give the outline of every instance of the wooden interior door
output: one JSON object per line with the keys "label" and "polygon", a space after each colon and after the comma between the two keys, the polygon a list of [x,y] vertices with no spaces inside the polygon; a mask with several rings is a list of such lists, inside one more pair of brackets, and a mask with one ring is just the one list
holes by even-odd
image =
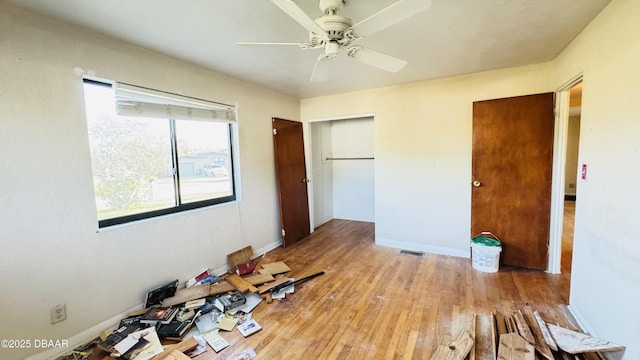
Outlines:
{"label": "wooden interior door", "polygon": [[541,94],[475,102],[473,106],[472,193],[471,236],[489,230],[502,240],[501,264],[536,269],[548,269],[548,259],[554,120],[554,93]]}
{"label": "wooden interior door", "polygon": [[294,121],[272,118],[273,128],[274,152],[279,198],[282,231],[283,247],[290,245],[310,235],[310,224],[308,203],[307,182],[303,138],[302,123]]}

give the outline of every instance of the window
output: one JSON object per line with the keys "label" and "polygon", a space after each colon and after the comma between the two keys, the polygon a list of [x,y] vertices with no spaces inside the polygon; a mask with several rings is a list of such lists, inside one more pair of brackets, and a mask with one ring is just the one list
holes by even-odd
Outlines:
{"label": "window", "polygon": [[119,83],[111,84],[85,79],[84,86],[88,132],[99,228],[235,200],[236,196],[233,172],[232,136],[235,120],[235,107],[156,91]]}

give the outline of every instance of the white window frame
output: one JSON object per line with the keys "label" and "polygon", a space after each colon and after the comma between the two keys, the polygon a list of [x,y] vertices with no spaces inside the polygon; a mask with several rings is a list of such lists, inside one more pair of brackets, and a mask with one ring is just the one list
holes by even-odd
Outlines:
{"label": "white window frame", "polygon": [[172,130],[171,139],[171,149],[173,160],[173,180],[176,187],[175,200],[175,206],[139,213],[98,220],[99,228],[102,228],[194,209],[236,201],[238,197],[238,177],[236,172],[237,164],[237,148],[238,144],[236,110],[235,106],[179,95],[146,88],[124,83],[112,82],[84,77],[84,83],[112,87],[115,92],[115,102],[116,112],[122,116],[133,116],[164,119],[170,122],[171,128],[175,130],[175,122],[181,120],[192,120],[227,123],[229,127],[230,160],[231,170],[229,177],[231,184],[231,195],[200,201],[182,203],[179,188],[180,176],[177,158],[177,142]]}

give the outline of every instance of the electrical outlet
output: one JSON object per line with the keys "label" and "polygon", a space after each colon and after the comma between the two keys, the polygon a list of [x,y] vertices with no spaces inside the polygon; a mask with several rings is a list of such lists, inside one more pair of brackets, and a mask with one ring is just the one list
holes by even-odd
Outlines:
{"label": "electrical outlet", "polygon": [[61,304],[59,305],[54,306],[56,307],[51,308],[50,312],[51,324],[53,324],[66,320],[67,316],[66,311],[66,304]]}

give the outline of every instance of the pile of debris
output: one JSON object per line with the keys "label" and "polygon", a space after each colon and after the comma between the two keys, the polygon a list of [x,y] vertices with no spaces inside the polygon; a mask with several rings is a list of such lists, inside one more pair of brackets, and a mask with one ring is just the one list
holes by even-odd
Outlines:
{"label": "pile of debris", "polygon": [[617,345],[605,340],[594,338],[584,333],[545,322],[537,311],[533,311],[529,305],[507,314],[497,311],[479,316],[475,314],[460,314],[455,308],[451,332],[458,335],[454,341],[439,346],[430,360],[496,359],[511,360],[529,360],[540,359],[553,360],[558,359],[569,360],[601,360],[606,359],[601,352],[624,350],[624,346]]}
{"label": "pile of debris", "polygon": [[[144,309],[129,314],[115,326],[102,332],[99,337],[77,349],[62,359],[75,360],[89,359],[95,349],[108,353],[111,357],[132,360],[188,359],[204,353],[210,348],[218,353],[231,344],[220,334],[236,329],[245,337],[252,335],[263,328],[252,316],[252,311],[263,301],[270,303],[275,299],[281,299],[294,291],[294,285],[325,273],[322,271],[297,280],[283,275],[291,270],[284,262],[264,254],[260,259],[253,259],[252,247],[248,246],[227,256],[230,272],[220,275],[214,275],[207,268],[181,285],[179,280],[174,280],[147,292]],[[252,359],[256,355],[253,349],[249,348],[236,355],[232,358]],[[165,346],[170,340],[174,343]]]}

